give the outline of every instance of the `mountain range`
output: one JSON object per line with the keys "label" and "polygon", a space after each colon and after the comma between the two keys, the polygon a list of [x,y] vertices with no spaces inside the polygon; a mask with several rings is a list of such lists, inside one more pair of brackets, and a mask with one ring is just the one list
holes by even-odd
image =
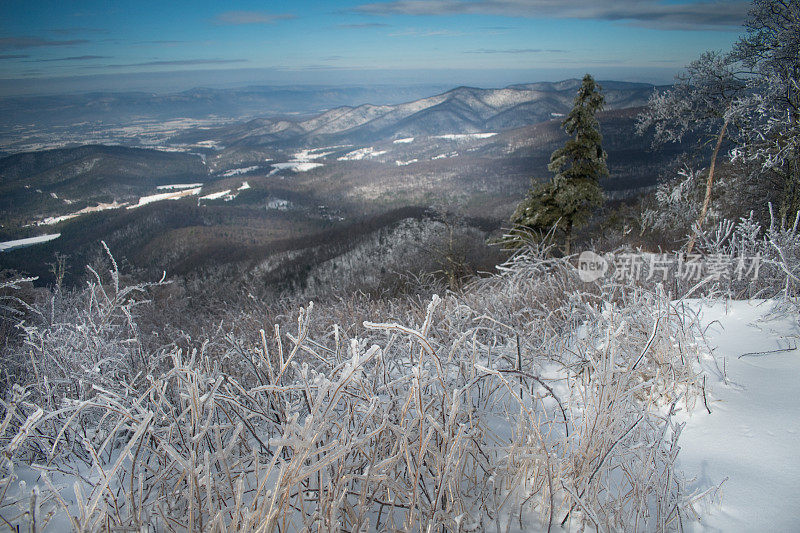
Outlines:
{"label": "mountain range", "polygon": [[36,124],[40,127],[64,127],[84,123],[125,124],[145,120],[167,121],[182,118],[204,119],[219,117],[229,120],[239,120],[261,116],[287,114],[309,115],[344,105],[356,105],[368,101],[391,104],[417,99],[449,88],[441,85],[415,85],[411,86],[366,86],[344,87],[312,86],[257,86],[229,89],[198,88],[174,93],[124,92],[90,92],[71,94],[40,96],[17,96],[0,98],[0,129]]}
{"label": "mountain range", "polygon": [[[566,80],[561,82],[514,85],[500,89],[488,89],[461,87],[433,96],[395,105],[379,105],[367,104],[338,107],[308,119],[294,119],[290,117],[260,118],[234,125],[190,131],[175,137],[172,141],[189,143],[213,139],[226,147],[275,145],[285,147],[345,143],[366,143],[378,140],[423,136],[502,131],[538,123],[562,116],[571,108],[580,80]],[[656,87],[646,84],[607,81],[602,83],[607,110],[643,106]]]}
{"label": "mountain range", "polygon": [[[571,108],[580,80],[515,85],[499,89],[462,87],[396,104],[368,104],[339,106],[313,114],[283,115],[215,125],[164,126],[157,137],[146,138],[137,125],[127,125],[123,136],[114,128],[90,126],[91,140],[103,135],[109,145],[82,143],[80,131],[66,141],[61,129],[42,126],[38,135],[50,135],[67,147],[15,153],[0,160],[0,241],[61,235],[45,243],[0,254],[0,267],[39,275],[45,283],[54,255],[69,256],[68,266],[76,280],[102,240],[133,267],[159,276],[163,269],[184,274],[233,264],[242,274],[255,269],[270,273],[289,260],[295,273],[350,249],[360,239],[409,216],[420,218],[430,205],[445,205],[480,225],[481,231],[500,228],[534,180],[547,180],[549,155],[567,140],[560,121]],[[671,160],[687,147],[679,144],[651,152],[649,138],[634,135],[634,124],[641,107],[658,86],[607,81],[601,82],[607,109],[598,115],[611,176],[602,183],[610,198],[628,198],[652,187]],[[23,135],[21,145],[32,141]]]}

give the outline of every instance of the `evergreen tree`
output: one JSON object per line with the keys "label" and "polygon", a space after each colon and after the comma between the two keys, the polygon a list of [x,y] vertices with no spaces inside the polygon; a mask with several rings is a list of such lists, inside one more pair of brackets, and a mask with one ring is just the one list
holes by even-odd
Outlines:
{"label": "evergreen tree", "polygon": [[550,182],[534,186],[517,208],[511,221],[514,226],[509,243],[519,245],[522,235],[531,233],[541,235],[546,234],[554,228],[564,235],[564,253],[569,255],[574,229],[585,224],[594,210],[603,204],[603,194],[598,180],[608,175],[606,161],[607,155],[601,147],[602,137],[600,133],[596,113],[602,109],[604,101],[600,87],[588,73],[583,79],[572,109],[561,125],[571,137],[563,147],[552,153],[548,169],[555,174]]}

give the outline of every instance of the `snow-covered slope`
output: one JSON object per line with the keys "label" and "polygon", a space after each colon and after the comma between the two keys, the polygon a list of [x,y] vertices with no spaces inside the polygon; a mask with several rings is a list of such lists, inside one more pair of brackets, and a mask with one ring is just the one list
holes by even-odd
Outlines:
{"label": "snow-covered slope", "polygon": [[754,531],[800,531],[800,441],[800,351],[796,349],[800,332],[797,313],[773,313],[776,304],[770,301],[736,301],[701,307],[702,322],[708,326],[707,337],[715,352],[703,362],[708,387],[710,415],[701,404],[688,417],[681,437],[680,468],[688,477],[695,477],[694,490],[705,490],[721,483],[720,503],[700,510],[702,522],[690,524],[693,530],[733,532]]}
{"label": "snow-covered slope", "polygon": [[15,240],[0,242],[0,252],[8,251],[50,241],[60,237],[60,232],[55,234],[51,234]]}

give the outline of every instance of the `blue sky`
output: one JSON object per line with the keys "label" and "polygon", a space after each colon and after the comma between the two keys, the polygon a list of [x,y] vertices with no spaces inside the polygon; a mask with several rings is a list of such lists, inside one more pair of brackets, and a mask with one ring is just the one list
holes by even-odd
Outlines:
{"label": "blue sky", "polygon": [[543,79],[559,79],[591,72],[600,77],[662,83],[706,49],[726,49],[738,38],[749,3],[739,1],[625,0],[424,0],[375,1],[311,0],[290,2],[135,1],[33,1],[3,0],[0,10],[0,88],[43,86],[80,86],[85,79],[100,87],[115,80],[117,88],[142,88],[186,79],[186,85],[233,85],[237,83],[302,84],[401,83],[467,83],[486,86]]}

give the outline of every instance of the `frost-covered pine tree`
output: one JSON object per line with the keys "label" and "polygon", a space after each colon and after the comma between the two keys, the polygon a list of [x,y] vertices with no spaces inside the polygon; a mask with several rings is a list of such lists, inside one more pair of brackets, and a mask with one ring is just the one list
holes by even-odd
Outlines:
{"label": "frost-covered pine tree", "polygon": [[588,73],[583,79],[572,109],[562,123],[566,133],[572,137],[563,147],[552,153],[548,169],[555,174],[550,182],[534,186],[516,209],[511,221],[514,226],[511,238],[526,233],[546,233],[555,228],[563,234],[565,254],[569,254],[574,229],[585,224],[594,210],[603,204],[603,194],[598,180],[608,175],[606,161],[607,155],[601,146],[602,138],[596,114],[602,109],[604,102],[600,87]]}

